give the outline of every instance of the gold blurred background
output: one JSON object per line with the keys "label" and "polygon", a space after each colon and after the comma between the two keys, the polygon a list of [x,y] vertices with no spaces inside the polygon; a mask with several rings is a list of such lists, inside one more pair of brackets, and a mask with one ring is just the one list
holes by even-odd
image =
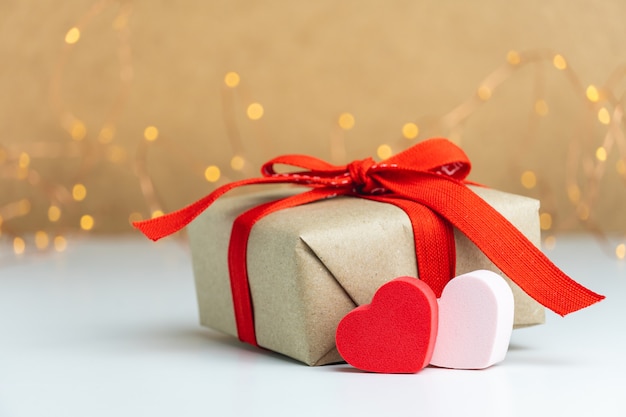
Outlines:
{"label": "gold blurred background", "polygon": [[[459,1],[453,0],[401,1],[200,1],[98,0],[34,1],[3,0],[0,10],[0,239],[12,239],[15,252],[65,246],[65,234],[131,232],[129,221],[153,216],[188,204],[223,183],[255,174],[263,161],[283,153],[306,153],[339,163],[372,155],[383,158],[430,136],[446,136],[464,147],[474,165],[471,179],[499,189],[542,199],[542,226],[548,243],[556,232],[585,230],[601,235],[626,235],[626,146],[623,117],[626,68],[626,3],[621,1]],[[622,242],[614,250],[623,259],[626,250]]]}

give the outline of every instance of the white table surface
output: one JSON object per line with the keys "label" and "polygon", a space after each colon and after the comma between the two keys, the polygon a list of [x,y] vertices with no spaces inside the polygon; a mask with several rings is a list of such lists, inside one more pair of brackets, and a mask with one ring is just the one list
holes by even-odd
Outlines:
{"label": "white table surface", "polygon": [[70,239],[67,252],[25,256],[18,259],[11,255],[0,256],[0,417],[188,416],[338,416],[342,415],[421,416],[626,416],[626,263],[605,255],[591,239],[585,237],[559,238],[556,248],[547,254],[565,271],[609,298],[601,303],[563,318],[548,312],[547,325],[514,331],[509,353],[503,363],[483,371],[466,371],[429,368],[413,375],[387,375],[363,373],[345,365],[310,368],[283,357],[243,345],[232,338],[198,326],[190,255],[185,247],[172,238],[156,244],[137,238]]}

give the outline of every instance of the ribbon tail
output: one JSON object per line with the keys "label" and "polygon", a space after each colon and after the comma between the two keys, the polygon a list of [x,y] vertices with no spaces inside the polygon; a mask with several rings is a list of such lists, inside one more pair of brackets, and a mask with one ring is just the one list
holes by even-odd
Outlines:
{"label": "ribbon tail", "polygon": [[378,179],[385,187],[414,200],[418,201],[439,213],[462,232],[499,268],[536,301],[558,314],[563,316],[589,306],[606,298],[586,288],[570,278],[557,267],[506,219],[488,204],[460,182],[437,175],[427,174],[412,175],[409,182],[405,176],[402,182],[394,181],[390,177]]}
{"label": "ribbon tail", "polygon": [[159,217],[142,221],[134,222],[133,226],[142,232],[145,236],[154,241],[170,235],[180,230],[187,225],[221,196],[234,188],[245,185],[275,183],[286,183],[291,181],[281,178],[269,177],[267,178],[256,178],[243,180],[227,184],[218,188],[208,195],[201,199],[183,208]]}
{"label": "ribbon tail", "polygon": [[235,319],[239,338],[243,342],[258,346],[256,338],[254,321],[253,304],[249,284],[247,266],[247,251],[249,236],[254,225],[262,218],[276,211],[305,204],[324,199],[337,195],[337,190],[319,189],[314,189],[307,192],[267,203],[257,206],[243,213],[234,221],[231,233],[228,254],[228,261]]}

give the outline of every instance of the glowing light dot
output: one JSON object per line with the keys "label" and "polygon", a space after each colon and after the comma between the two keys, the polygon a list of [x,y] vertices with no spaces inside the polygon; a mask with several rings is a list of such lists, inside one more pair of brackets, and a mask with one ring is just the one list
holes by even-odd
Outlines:
{"label": "glowing light dot", "polygon": [[490,99],[492,94],[492,92],[490,88],[486,86],[480,86],[477,91],[478,96],[481,100],[486,101]]}
{"label": "glowing light dot", "polygon": [[65,251],[67,247],[67,243],[66,239],[62,236],[56,236],[53,241],[54,248],[57,252],[61,252]]}
{"label": "glowing light dot", "polygon": [[556,246],[557,241],[555,236],[548,236],[544,241],[544,245],[545,249],[549,250],[553,250]]}
{"label": "glowing light dot", "polygon": [[15,237],[13,241],[13,245],[14,253],[17,255],[22,255],[25,251],[26,245],[24,240],[20,237]]}
{"label": "glowing light dot", "polygon": [[516,51],[512,50],[507,53],[507,62],[513,66],[517,65],[521,62],[521,58],[519,53]]}
{"label": "glowing light dot", "polygon": [[221,175],[220,168],[214,165],[212,165],[207,167],[204,173],[205,177],[205,179],[209,182],[214,182],[218,181]]}
{"label": "glowing light dot", "polygon": [[100,143],[105,144],[112,142],[115,132],[115,127],[113,126],[109,126],[109,125],[102,128],[99,134],[98,139]]}
{"label": "glowing light dot", "polygon": [[616,165],[616,169],[618,173],[622,175],[626,175],[626,162],[622,159],[621,159],[617,161]]}
{"label": "glowing light dot", "polygon": [[606,161],[607,157],[607,152],[605,148],[601,146],[596,149],[595,155],[598,160],[603,162]]}
{"label": "glowing light dot", "polygon": [[31,208],[31,202],[27,199],[23,199],[18,202],[17,210],[18,214],[22,216],[27,214],[30,212]]}
{"label": "glowing light dot", "polygon": [[567,67],[567,62],[563,56],[559,54],[556,54],[553,59],[553,63],[554,67],[560,70],[565,70]]}
{"label": "glowing light dot", "polygon": [[24,169],[28,168],[28,167],[30,163],[30,158],[28,154],[24,152],[22,152],[19,157],[18,164],[20,168]]}
{"label": "glowing light dot", "polygon": [[151,218],[156,218],[160,217],[164,215],[164,212],[160,210],[154,210],[151,214]]}
{"label": "glowing light dot", "polygon": [[131,212],[128,218],[129,223],[132,225],[134,222],[141,221],[143,220],[143,216],[138,212]]}
{"label": "glowing light dot", "polygon": [[381,144],[377,149],[377,154],[379,158],[383,160],[388,158],[392,156],[393,154],[392,150],[390,146],[386,144]]}
{"label": "glowing light dot", "polygon": [[532,171],[524,171],[521,176],[520,180],[523,187],[528,188],[526,189],[531,189],[535,187],[537,181],[535,173]]}
{"label": "glowing light dot", "polygon": [[229,72],[225,75],[224,80],[224,81],[227,87],[233,88],[239,85],[240,81],[240,77],[238,73],[234,72]]}
{"label": "glowing light dot", "polygon": [[75,201],[81,201],[85,199],[86,197],[87,192],[86,188],[83,184],[79,183],[78,183],[73,186],[72,191],[72,197],[73,197]]}
{"label": "glowing light dot", "polygon": [[257,120],[261,119],[264,113],[264,109],[262,105],[260,103],[256,102],[251,104],[250,104],[247,109],[247,115],[249,119],[253,120]]}
{"label": "glowing light dot", "polygon": [[624,243],[617,245],[616,249],[615,250],[616,257],[621,260],[622,260],[626,258],[626,244],[622,244]]}
{"label": "glowing light dot", "polygon": [[567,189],[568,196],[569,200],[573,203],[578,203],[580,200],[580,191],[579,187],[575,184],[570,184]]}
{"label": "glowing light dot", "polygon": [[235,155],[231,160],[230,163],[231,168],[236,171],[240,171],[244,168],[245,164],[245,161],[243,157]]}
{"label": "glowing light dot", "polygon": [[126,160],[127,154],[127,153],[126,149],[120,146],[114,146],[116,145],[109,147],[107,150],[107,157],[111,162],[116,163],[120,163]]}
{"label": "glowing light dot", "polygon": [[65,42],[68,44],[75,44],[79,40],[81,35],[80,30],[76,27],[71,27],[73,28],[69,29],[65,36]]}
{"label": "glowing light dot", "polygon": [[50,222],[55,222],[59,220],[61,216],[61,211],[59,207],[55,205],[51,205],[48,209],[48,218]]}
{"label": "glowing light dot", "polygon": [[403,125],[402,132],[403,136],[407,139],[412,139],[416,138],[419,134],[419,127],[414,123],[407,123]]}
{"label": "glowing light dot", "polygon": [[600,98],[600,95],[598,89],[593,85],[589,85],[586,90],[586,95],[589,101],[594,102],[598,102]]}
{"label": "glowing light dot", "polygon": [[545,116],[549,113],[549,109],[548,105],[545,100],[541,99],[540,99],[535,102],[534,109],[536,114],[540,116]]}
{"label": "glowing light dot", "polygon": [[590,210],[588,206],[584,203],[579,203],[576,209],[577,213],[578,216],[580,220],[585,221],[589,219],[590,214]]}
{"label": "glowing light dot", "polygon": [[597,115],[599,122],[605,125],[606,125],[610,124],[611,118],[611,117],[608,110],[604,107],[603,107],[598,111],[598,115]]}
{"label": "glowing light dot", "polygon": [[41,250],[46,249],[49,245],[49,238],[48,234],[44,231],[40,230],[35,233],[35,244],[37,248]]}
{"label": "glowing light dot", "polygon": [[87,131],[86,130],[86,126],[80,121],[75,121],[72,125],[70,132],[70,134],[73,140],[79,141],[83,140],[86,136]]}
{"label": "glowing light dot", "polygon": [[80,221],[80,226],[82,230],[88,231],[92,229],[94,225],[94,218],[90,215],[85,215],[81,216]]}
{"label": "glowing light dot", "polygon": [[113,29],[117,30],[121,30],[125,28],[128,24],[128,19],[127,15],[118,15],[114,20],[112,24]]}
{"label": "glowing light dot", "polygon": [[144,138],[148,141],[155,141],[158,137],[159,133],[158,129],[154,126],[149,126],[144,129]]}
{"label": "glowing light dot", "polygon": [[551,214],[547,213],[541,213],[540,216],[540,226],[541,230],[547,230],[551,229],[552,225],[552,218]]}
{"label": "glowing light dot", "polygon": [[338,120],[338,124],[342,130],[349,130],[353,128],[355,124],[355,120],[354,116],[350,113],[343,113],[339,116]]}

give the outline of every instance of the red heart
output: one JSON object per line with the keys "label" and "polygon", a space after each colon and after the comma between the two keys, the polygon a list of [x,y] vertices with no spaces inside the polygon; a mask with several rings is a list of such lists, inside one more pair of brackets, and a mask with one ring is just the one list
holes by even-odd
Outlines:
{"label": "red heart", "polygon": [[383,373],[415,373],[427,366],[432,356],[438,328],[438,308],[436,296],[428,285],[415,278],[407,277],[399,277],[381,286],[374,296],[371,304],[359,306],[344,317],[338,325],[336,336],[337,349],[346,362],[357,368],[368,371]]}

